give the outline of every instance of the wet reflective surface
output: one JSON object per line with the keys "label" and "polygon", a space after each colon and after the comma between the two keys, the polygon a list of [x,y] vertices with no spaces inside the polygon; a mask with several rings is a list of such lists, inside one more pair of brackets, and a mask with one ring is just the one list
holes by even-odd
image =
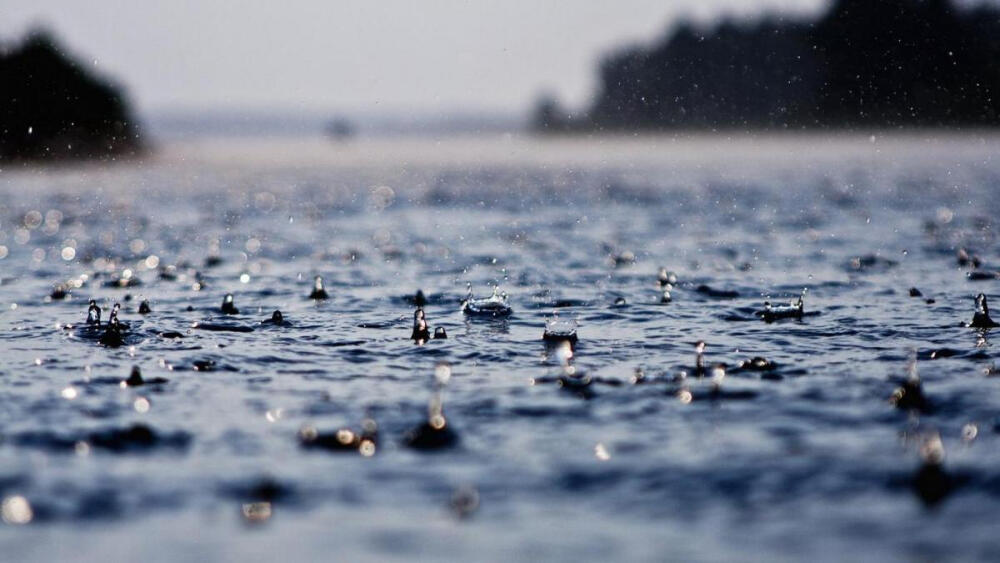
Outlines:
{"label": "wet reflective surface", "polygon": [[[168,146],[156,160],[108,168],[4,169],[0,174],[0,433],[1,559],[260,559],[277,553],[287,558],[521,560],[865,558],[896,560],[987,557],[998,549],[995,521],[1000,511],[1000,379],[996,379],[997,335],[970,327],[979,292],[997,303],[1000,162],[994,137],[889,138],[846,135],[725,140],[687,139],[384,141],[337,146],[309,143]],[[479,298],[506,291],[511,316],[463,314],[468,283]],[[765,301],[784,308],[806,290],[802,315],[761,317]],[[429,335],[444,327],[448,338],[412,338],[418,301]],[[117,302],[120,343],[107,340],[105,327]],[[103,310],[100,326],[86,324],[90,298]],[[562,337],[543,341],[547,321]],[[906,365],[915,349],[917,384]]]}

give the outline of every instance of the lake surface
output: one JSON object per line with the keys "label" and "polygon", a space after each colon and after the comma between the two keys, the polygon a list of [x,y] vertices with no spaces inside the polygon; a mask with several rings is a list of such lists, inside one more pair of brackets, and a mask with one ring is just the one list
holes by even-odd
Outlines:
{"label": "lake surface", "polygon": [[[877,135],[771,136],[533,140],[515,137],[387,140],[334,144],[319,141],[201,140],[165,145],[146,161],[40,169],[9,166],[0,171],[0,472],[2,560],[565,560],[987,560],[1000,550],[1000,378],[992,377],[999,336],[961,325],[972,319],[976,293],[1000,300],[997,279],[972,280],[956,257],[960,247],[980,259],[979,277],[1000,267],[996,219],[1000,214],[1000,136],[977,134]],[[434,450],[409,447],[407,433],[426,421],[441,363],[452,371],[440,395],[456,444]],[[104,347],[84,323],[92,297],[107,316],[116,301],[129,328],[122,347]],[[364,419],[378,423],[374,449],[304,447],[301,432],[361,431]],[[501,319],[467,318],[459,308],[468,284],[484,298],[496,284],[509,295],[513,316]],[[578,325],[572,378],[541,337],[553,313]],[[913,351],[930,409],[897,409],[888,400],[905,379]],[[427,294],[426,318],[450,336],[418,345],[410,339],[416,289]],[[805,317],[768,323],[755,315],[766,301],[785,303],[804,292]],[[677,272],[669,303],[661,303],[660,267]],[[121,386],[134,365],[159,385]],[[738,370],[739,363],[759,355],[775,365],[770,371]],[[322,275],[330,299],[309,300],[314,275]],[[234,293],[237,316],[218,311],[226,293]],[[696,368],[696,342],[705,341],[703,378]],[[290,326],[261,325],[278,308]],[[716,387],[710,366],[726,364],[726,378]],[[57,283],[70,284],[66,299],[49,298]],[[140,301],[148,299],[152,313],[138,315]],[[123,275],[142,284],[120,288]]]}

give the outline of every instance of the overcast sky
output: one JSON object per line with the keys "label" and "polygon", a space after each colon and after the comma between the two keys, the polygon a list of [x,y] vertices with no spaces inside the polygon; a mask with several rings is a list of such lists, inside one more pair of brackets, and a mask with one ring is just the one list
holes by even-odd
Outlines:
{"label": "overcast sky", "polygon": [[757,16],[765,11],[814,12],[827,4],[824,0],[623,0],[609,1],[557,0],[504,0],[471,2],[458,0],[233,0],[172,0],[168,2],[139,2],[132,0],[4,0],[0,10],[0,38],[17,39],[33,24],[44,24],[57,32],[70,49],[127,85],[135,103],[144,111],[229,108],[270,110],[403,111],[485,110],[510,113],[525,110],[542,90],[554,93],[571,105],[582,105],[593,89],[597,57],[623,42],[649,41],[659,36],[680,15],[706,19],[721,14]]}

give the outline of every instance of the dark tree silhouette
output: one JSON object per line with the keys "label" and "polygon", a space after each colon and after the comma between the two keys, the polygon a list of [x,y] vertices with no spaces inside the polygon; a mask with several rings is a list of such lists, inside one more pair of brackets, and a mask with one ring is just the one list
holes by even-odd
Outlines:
{"label": "dark tree silhouette", "polygon": [[[826,123],[899,126],[909,124],[922,125],[996,124],[1000,100],[992,99],[994,92],[1000,93],[1000,84],[991,70],[1000,54],[973,31],[975,21],[971,14],[957,12],[944,0],[882,0],[875,2],[860,0],[840,0],[834,9],[820,21],[814,34],[815,42],[824,62],[826,84],[818,93],[818,111]],[[997,13],[986,12],[993,19],[992,34],[1000,32]]]}
{"label": "dark tree silhouette", "polygon": [[0,160],[20,160],[86,158],[109,158],[138,151],[141,147],[137,125],[120,89],[92,75],[86,67],[66,56],[51,35],[43,31],[34,31],[18,46],[0,52]]}
{"label": "dark tree silhouette", "polygon": [[535,105],[535,111],[531,121],[539,128],[551,132],[563,131],[569,123],[569,116],[561,107],[555,97],[547,94],[540,97]]}
{"label": "dark tree silhouette", "polygon": [[973,10],[959,11],[946,0],[837,0],[818,21],[789,21],[776,17],[743,27],[726,21],[711,29],[701,30],[684,22],[650,48],[630,47],[607,57],[600,66],[600,88],[586,115],[562,126],[565,130],[698,128],[707,129],[758,128],[950,126],[997,126],[1000,120],[1000,10],[982,5]]}

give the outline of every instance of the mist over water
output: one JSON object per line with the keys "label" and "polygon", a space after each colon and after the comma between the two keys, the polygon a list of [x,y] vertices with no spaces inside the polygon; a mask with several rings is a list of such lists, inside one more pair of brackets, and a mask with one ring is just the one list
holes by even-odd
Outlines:
{"label": "mist over water", "polygon": [[[265,140],[165,142],[157,155],[112,167],[6,167],[0,175],[0,485],[5,521],[29,518],[31,526],[0,526],[4,559],[140,560],[293,558],[506,560],[657,559],[719,560],[981,558],[998,548],[992,515],[1000,508],[996,406],[1000,401],[995,335],[960,325],[972,319],[978,292],[999,300],[996,278],[973,282],[955,257],[961,247],[980,258],[979,273],[996,271],[1000,250],[994,228],[1000,171],[994,134],[844,135],[617,137],[540,140],[515,136],[350,141]],[[121,348],[104,347],[84,329],[89,299],[130,325]],[[541,338],[555,311],[577,328],[573,380]],[[469,318],[460,311],[468,282],[484,298],[498,285],[509,297],[510,318]],[[914,349],[929,409],[899,409],[890,404]],[[413,434],[439,407],[457,440],[448,447],[416,449]],[[320,447],[322,436],[348,428],[361,438],[368,418],[378,423],[375,451]],[[948,491],[935,500],[921,477],[934,433],[940,437]],[[446,328],[448,337],[416,345],[411,339],[416,289],[423,289],[427,325]],[[754,312],[795,299],[805,290],[805,317],[765,323]],[[705,341],[704,365],[726,364],[725,378],[697,372],[696,342]],[[668,304],[656,276],[660,266],[677,273]],[[772,363],[771,370],[736,369],[756,355]],[[147,385],[121,385],[138,365]],[[228,292],[240,313],[226,316],[219,307]],[[68,283],[67,299],[49,299],[55,283]],[[320,274],[328,299],[308,298]],[[288,325],[260,323],[279,309]]]}

